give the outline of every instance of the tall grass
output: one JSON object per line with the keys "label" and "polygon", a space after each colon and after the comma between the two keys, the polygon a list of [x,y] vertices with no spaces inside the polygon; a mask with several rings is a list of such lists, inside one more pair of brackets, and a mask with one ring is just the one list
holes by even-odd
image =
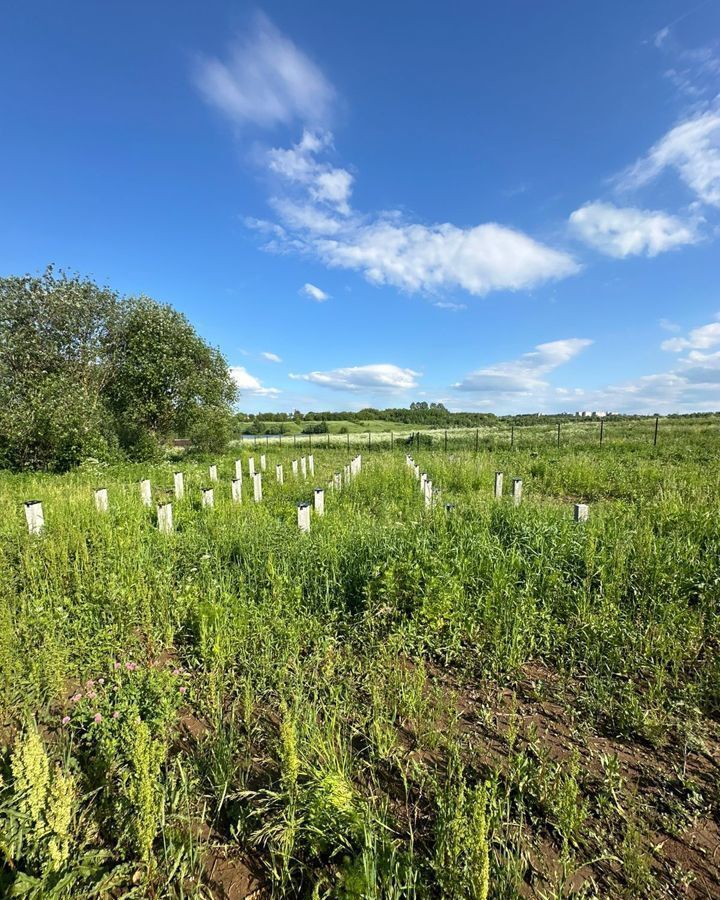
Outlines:
{"label": "tall grass", "polygon": [[[594,732],[652,745],[684,740],[695,726],[720,712],[719,618],[720,570],[719,481],[713,435],[701,432],[660,446],[546,447],[412,452],[441,493],[428,511],[400,450],[365,454],[362,473],[340,492],[326,492],[326,512],[305,535],[297,529],[295,507],[349,460],[346,451],[315,450],[316,478],[308,483],[290,476],[291,447],[269,448],[262,504],[255,504],[247,475],[242,505],[231,504],[233,457],[105,468],[93,463],[64,476],[0,476],[0,703],[4,751],[0,800],[1,890],[38,896],[96,896],[118,883],[137,895],[211,896],[205,860],[213,845],[251,860],[275,896],[398,897],[515,897],[534,866],[526,831],[548,830],[557,848],[561,869],[543,873],[554,891],[599,849],[582,836],[589,809],[577,760],[560,764],[508,742],[503,765],[477,754],[464,719],[463,685],[514,686],[528,664],[540,662],[574,690],[572,714]],[[186,474],[186,499],[174,503],[175,534],[159,534],[154,513],[141,505],[138,480],[149,476],[159,497],[170,488],[176,467]],[[523,478],[523,504],[492,500],[493,472]],[[39,538],[27,534],[20,502],[42,498],[47,529]],[[198,495],[211,461],[219,464],[215,509],[201,508]],[[599,841],[605,855],[619,857],[633,836],[608,828]],[[45,794],[33,800],[26,782],[37,766],[52,773]],[[91,492],[100,485],[109,488],[110,512],[96,512]],[[590,522],[573,524],[571,502],[591,502]],[[51,785],[66,785],[62,836],[56,835],[59,803]],[[641,858],[627,852],[628,874],[644,872]],[[285,486],[275,483],[275,462],[285,465]]]}

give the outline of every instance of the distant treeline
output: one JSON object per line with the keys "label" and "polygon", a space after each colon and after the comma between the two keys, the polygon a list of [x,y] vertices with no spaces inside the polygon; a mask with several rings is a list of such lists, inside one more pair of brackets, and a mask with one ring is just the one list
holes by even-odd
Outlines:
{"label": "distant treeline", "polygon": [[[520,426],[544,423],[550,425],[571,421],[586,420],[599,420],[596,416],[581,416],[576,412],[566,412],[554,414],[533,413],[501,416],[491,413],[461,412],[451,412],[441,403],[416,402],[405,408],[392,408],[380,409],[369,407],[356,411],[316,411],[302,412],[296,409],[293,413],[277,412],[263,412],[256,414],[239,413],[236,418],[237,430],[245,434],[282,432],[284,425],[292,424],[294,430],[298,428],[303,433],[326,433],[330,422],[348,422],[358,425],[370,421],[387,421],[389,431],[391,423],[439,428],[463,428],[516,425]],[[649,415],[623,414],[606,414],[605,419],[620,420],[654,418],[655,413]],[[690,413],[687,417],[704,417],[720,413]],[[668,418],[679,418],[681,414],[673,414]]]}

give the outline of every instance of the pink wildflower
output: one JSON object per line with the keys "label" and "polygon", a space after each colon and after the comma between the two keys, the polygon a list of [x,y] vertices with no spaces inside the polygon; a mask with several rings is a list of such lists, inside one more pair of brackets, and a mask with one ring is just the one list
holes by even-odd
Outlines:
{"label": "pink wildflower", "polygon": [[100,713],[96,713],[94,717],[94,722],[99,724],[102,720],[102,716]]}
{"label": "pink wildflower", "polygon": [[97,695],[97,693],[93,690],[89,691],[88,690],[87,697],[89,699],[95,699]]}
{"label": "pink wildflower", "polygon": [[179,687],[179,693],[181,694],[185,694],[187,690],[187,687],[183,685]]}
{"label": "pink wildflower", "polygon": [[117,710],[113,712],[113,719],[118,719],[120,715],[119,710],[118,712]]}
{"label": "pink wildflower", "polygon": [[76,693],[70,698],[71,702],[75,703],[79,702],[82,698],[82,693]]}
{"label": "pink wildflower", "polygon": [[180,669],[176,668],[175,668],[172,673],[175,676],[177,676],[181,674],[181,673]]}
{"label": "pink wildflower", "polygon": [[116,671],[120,669],[122,664],[118,661],[115,661],[114,664],[114,668]]}
{"label": "pink wildflower", "polygon": [[70,721],[70,717],[69,715],[65,715],[62,719],[61,721],[62,725],[67,725]]}
{"label": "pink wildflower", "polygon": [[137,668],[137,664],[133,662],[128,662],[125,664],[125,668],[129,671],[135,671]]}
{"label": "pink wildflower", "polygon": [[86,686],[87,688],[91,688],[94,687],[94,683],[95,683],[92,679],[88,679],[86,682]]}
{"label": "pink wildflower", "polygon": [[105,681],[106,680],[102,677],[98,679],[98,684],[103,685],[104,685]]}

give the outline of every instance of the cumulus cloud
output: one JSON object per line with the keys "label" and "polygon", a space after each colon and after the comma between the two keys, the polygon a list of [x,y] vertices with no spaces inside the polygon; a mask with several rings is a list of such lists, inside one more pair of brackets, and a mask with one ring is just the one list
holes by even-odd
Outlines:
{"label": "cumulus cloud", "polygon": [[366,390],[384,392],[399,392],[415,388],[420,374],[408,368],[402,368],[392,364],[384,363],[342,368],[326,371],[316,371],[304,374],[289,374],[290,379],[306,381],[336,390],[353,391]]}
{"label": "cumulus cloud", "polygon": [[233,42],[225,59],[205,57],[198,59],[194,74],[196,85],[204,99],[236,125],[252,124],[267,127],[296,122],[322,124],[328,121],[337,93],[317,65],[290,40],[278,31],[268,18],[259,13],[248,33]]}
{"label": "cumulus cloud", "polygon": [[350,213],[349,200],[352,192],[353,176],[345,168],[338,168],[317,159],[316,154],[332,145],[332,135],[327,132],[314,132],[305,130],[301,139],[298,143],[289,148],[274,148],[267,152],[267,161],[269,170],[283,178],[287,182],[305,187],[312,202],[320,204],[326,203],[342,214]]}
{"label": "cumulus cloud", "polygon": [[260,354],[266,360],[272,362],[279,363],[283,361],[280,356],[274,353],[265,351]]}
{"label": "cumulus cloud", "polygon": [[674,127],[657,142],[645,156],[641,158],[620,176],[619,183],[621,187],[633,189],[648,184],[668,169],[674,171],[688,188],[705,204],[720,207],[720,109],[711,109],[690,118]]}
{"label": "cumulus cloud", "polygon": [[300,293],[319,303],[324,302],[330,299],[330,295],[318,287],[311,283],[305,283],[300,290]]}
{"label": "cumulus cloud", "polygon": [[238,388],[241,397],[250,395],[261,396],[275,396],[281,393],[279,389],[270,387],[264,387],[259,379],[252,375],[243,366],[233,366],[228,369],[231,376]]}
{"label": "cumulus cloud", "polygon": [[666,212],[645,210],[631,207],[621,208],[609,203],[596,201],[586,204],[572,213],[569,218],[571,230],[581,240],[604,254],[618,258],[639,255],[653,256],[686,244],[695,243],[699,238],[695,222],[687,222]]}
{"label": "cumulus cloud", "polygon": [[453,385],[456,390],[499,394],[508,397],[515,395],[532,395],[545,390],[548,386],[543,377],[562,365],[568,362],[593,343],[590,339],[570,338],[537,345],[534,350],[523,355],[517,359],[482,368],[470,373],[461,381]]}
{"label": "cumulus cloud", "polygon": [[396,217],[379,218],[368,224],[354,222],[334,236],[313,236],[309,244],[313,252],[330,266],[360,271],[371,282],[379,285],[388,284],[410,292],[428,292],[459,287],[474,295],[484,295],[494,290],[515,290],[532,288],[548,280],[562,278],[577,272],[580,268],[569,255],[538,242],[521,232],[496,223],[488,223],[463,229],[448,223],[425,225],[404,221]]}
{"label": "cumulus cloud", "polygon": [[698,351],[708,349],[720,345],[720,321],[714,321],[691,330],[687,337],[678,337],[665,340],[661,345],[661,349],[672,352],[680,352],[686,350]]}
{"label": "cumulus cloud", "polygon": [[273,149],[267,157],[270,170],[284,183],[286,190],[269,200],[280,221],[251,220],[248,224],[270,237],[265,249],[277,252],[299,252],[320,260],[328,266],[358,271],[373,284],[388,284],[410,292],[432,292],[459,287],[472,294],[483,295],[495,290],[529,289],[549,280],[566,277],[579,271],[579,265],[568,254],[545,245],[517,230],[495,223],[462,228],[446,223],[428,225],[415,223],[395,211],[363,216],[350,206],[352,179],[346,169],[338,169],[316,158],[333,144],[331,134],[306,131],[300,141],[287,150]]}

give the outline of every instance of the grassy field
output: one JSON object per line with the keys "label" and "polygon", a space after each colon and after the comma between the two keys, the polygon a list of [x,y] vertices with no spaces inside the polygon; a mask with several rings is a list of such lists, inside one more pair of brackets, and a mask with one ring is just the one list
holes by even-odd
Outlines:
{"label": "grassy field", "polygon": [[[334,420],[327,422],[328,432],[332,435],[351,434],[384,433],[388,434],[392,431],[399,434],[404,434],[418,430],[424,430],[425,426],[420,426],[397,422],[389,422],[385,420],[362,420],[358,422],[349,420]],[[277,422],[260,420],[259,425],[271,434],[276,435],[282,430],[282,435],[301,435],[303,427],[311,423],[304,422],[299,423],[294,421]]]}
{"label": "grassy field", "polygon": [[[326,491],[326,512],[305,535],[297,528],[296,507],[363,448],[313,444],[316,476],[306,482],[291,475],[292,444],[268,444],[262,503],[254,504],[246,463],[242,505],[230,502],[233,456],[152,466],[86,467],[63,476],[0,475],[0,895],[31,897],[208,897],[417,898],[712,897],[720,893],[720,480],[716,424],[661,422],[659,445],[653,448],[653,421],[607,427],[600,447],[597,422],[562,427],[560,449],[551,430],[505,432],[451,434],[447,453],[442,432],[412,448],[380,441],[363,452],[362,472],[339,492]],[[186,498],[174,502],[175,533],[159,534],[154,512],[141,504],[138,481],[150,477],[157,499],[167,498],[175,467],[185,471]],[[40,536],[28,535],[21,504],[26,498],[43,500],[46,528]],[[411,452],[438,491],[432,510],[426,507],[404,452]],[[199,506],[210,462],[219,465],[214,509]],[[515,507],[507,493],[515,476],[523,481],[523,502]],[[589,522],[573,523],[572,503],[590,503]],[[95,487],[108,487],[109,512],[94,509]],[[494,500],[494,471],[504,471],[506,497]],[[285,485],[274,481],[277,462],[284,464]]]}

